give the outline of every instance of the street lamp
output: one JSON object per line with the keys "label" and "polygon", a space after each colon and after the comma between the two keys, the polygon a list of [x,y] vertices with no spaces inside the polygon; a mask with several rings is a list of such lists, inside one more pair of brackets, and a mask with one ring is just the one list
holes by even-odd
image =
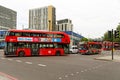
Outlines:
{"label": "street lamp", "polygon": [[51,21],[49,19],[48,23],[49,21],[49,32],[50,30],[50,25]]}

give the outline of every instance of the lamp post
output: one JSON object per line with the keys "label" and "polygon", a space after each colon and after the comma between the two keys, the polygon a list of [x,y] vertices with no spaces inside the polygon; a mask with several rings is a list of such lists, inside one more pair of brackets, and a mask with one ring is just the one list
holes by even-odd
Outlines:
{"label": "lamp post", "polygon": [[49,21],[49,28],[48,28],[50,32],[50,25],[51,21],[49,19],[48,23]]}
{"label": "lamp post", "polygon": [[113,28],[112,30],[112,61],[114,59],[113,54],[113,47],[114,49],[113,40]]}

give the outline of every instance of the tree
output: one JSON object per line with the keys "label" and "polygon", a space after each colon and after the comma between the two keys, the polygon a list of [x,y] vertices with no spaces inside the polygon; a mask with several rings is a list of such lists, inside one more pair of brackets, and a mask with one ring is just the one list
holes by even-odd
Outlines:
{"label": "tree", "polygon": [[120,31],[120,22],[116,29]]}
{"label": "tree", "polygon": [[[109,31],[105,32],[103,39],[105,41],[112,41],[112,38],[109,38],[108,36],[108,32]],[[119,38],[115,38],[115,32],[113,35],[113,40],[115,42],[120,42],[120,35]],[[119,31],[119,35],[120,33],[120,22],[116,29],[117,30]],[[113,33],[115,31],[114,29]]]}
{"label": "tree", "polygon": [[105,41],[112,41],[112,39],[108,37],[108,32],[109,31],[105,32],[103,39]]}
{"label": "tree", "polygon": [[89,40],[86,38],[81,38],[81,41],[83,41],[87,42]]}

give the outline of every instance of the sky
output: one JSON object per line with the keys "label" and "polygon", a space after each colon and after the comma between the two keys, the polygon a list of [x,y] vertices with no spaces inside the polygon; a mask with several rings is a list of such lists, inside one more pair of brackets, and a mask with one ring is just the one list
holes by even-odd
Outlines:
{"label": "sky", "polygon": [[79,34],[80,34],[85,37],[90,38],[99,38],[103,36],[106,31],[114,29],[114,31],[120,22],[120,0],[0,0],[0,5],[11,9],[17,12],[17,29],[22,29],[23,25],[25,27],[23,28],[28,28],[28,23],[29,9],[39,8],[47,6],[52,5],[56,8],[56,20],[66,19],[67,18],[71,20],[72,20],[73,27],[73,31]]}

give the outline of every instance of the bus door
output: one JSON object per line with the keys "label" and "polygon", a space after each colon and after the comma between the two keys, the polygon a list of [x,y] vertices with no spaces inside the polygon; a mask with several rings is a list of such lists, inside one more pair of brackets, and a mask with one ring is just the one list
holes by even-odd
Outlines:
{"label": "bus door", "polygon": [[64,49],[64,53],[67,54],[69,53],[69,45],[68,44],[64,44],[62,45]]}
{"label": "bus door", "polygon": [[38,48],[39,50],[39,47],[37,43],[32,43],[31,46],[31,55],[39,55]]}
{"label": "bus door", "polygon": [[8,42],[6,45],[7,47],[5,49],[5,54],[8,55],[8,54],[11,55],[15,55],[16,54],[17,44],[18,43],[12,43]]}

